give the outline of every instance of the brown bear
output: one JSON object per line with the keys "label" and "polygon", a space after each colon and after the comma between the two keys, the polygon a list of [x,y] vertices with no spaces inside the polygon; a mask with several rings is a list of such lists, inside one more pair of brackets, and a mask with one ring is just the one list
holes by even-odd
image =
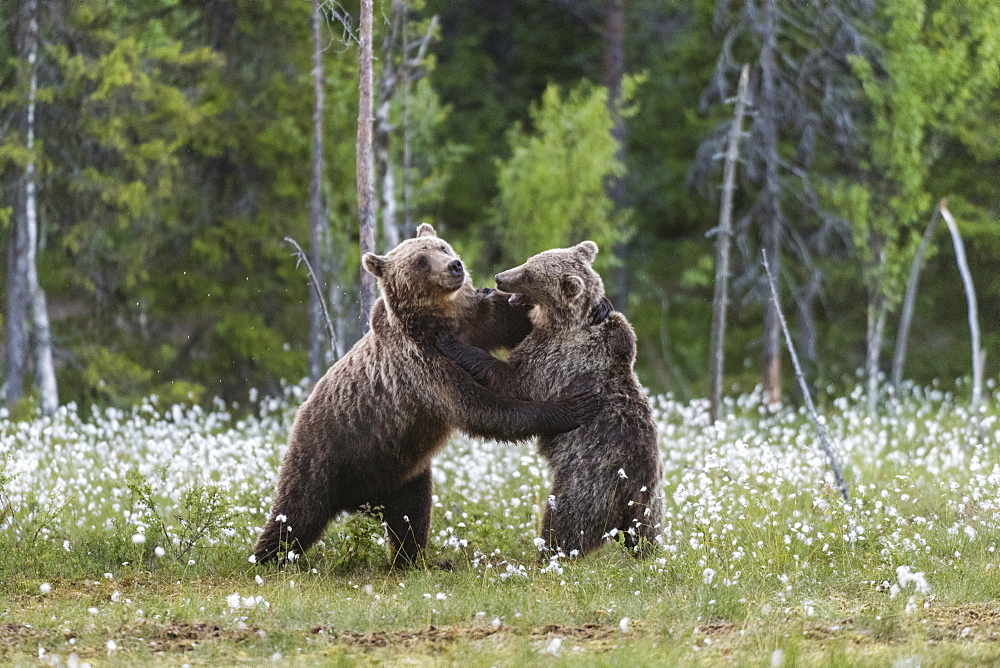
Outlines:
{"label": "brown bear", "polygon": [[432,502],[431,459],[456,428],[473,435],[513,442],[541,434],[552,435],[573,429],[596,413],[599,401],[593,392],[577,387],[555,400],[535,403],[496,396],[435,349],[435,336],[448,331],[466,343],[488,348],[515,345],[530,329],[525,308],[510,304],[505,293],[476,291],[456,253],[427,224],[419,226],[416,238],[404,241],[385,256],[365,254],[362,266],[377,278],[383,296],[373,306],[370,331],[325,373],[297,413],[280,473],[273,506],[253,552],[257,563],[284,556],[285,548],[300,554],[320,537],[330,519],[340,512],[380,507],[394,558],[413,564],[427,544]]}
{"label": "brown bear", "polygon": [[599,248],[590,240],[571,248],[548,250],[530,258],[525,264],[496,275],[498,290],[515,293],[512,302],[530,304],[531,333],[512,351],[506,363],[448,333],[439,336],[438,347],[484,385],[502,396],[540,401],[556,396],[584,376],[594,377],[602,405],[594,420],[574,431],[558,435],[543,435],[538,442],[539,451],[551,464],[552,488],[543,519],[543,536],[550,552],[582,556],[598,547],[605,536],[623,533],[628,547],[651,546],[658,538],[662,519],[661,468],[655,429],[648,400],[633,369],[636,350],[635,334],[624,316],[615,311],[605,296],[603,282],[591,265]]}

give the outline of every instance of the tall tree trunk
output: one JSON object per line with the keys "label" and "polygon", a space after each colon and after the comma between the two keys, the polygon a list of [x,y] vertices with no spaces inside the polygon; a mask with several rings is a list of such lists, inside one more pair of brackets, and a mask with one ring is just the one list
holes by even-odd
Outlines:
{"label": "tall tree trunk", "polygon": [[30,156],[24,173],[23,192],[20,196],[11,234],[8,271],[8,373],[4,386],[5,400],[10,404],[23,396],[25,373],[28,357],[29,334],[28,321],[29,312],[34,325],[36,382],[40,390],[42,410],[49,415],[58,408],[58,393],[53,361],[49,321],[45,294],[39,283],[37,269],[38,232],[36,164],[33,154],[35,141],[39,38],[39,6],[37,0],[27,0],[24,4],[18,40],[18,56],[28,63],[28,100],[25,118],[26,147]]}
{"label": "tall tree trunk", "polygon": [[409,18],[408,7],[408,1],[402,0],[401,31],[401,45],[402,55],[400,69],[400,75],[403,84],[402,93],[402,116],[403,132],[402,163],[403,197],[404,207],[403,216],[406,232],[411,234],[413,229],[412,210],[411,149],[411,140],[409,123],[410,105],[410,79],[408,25]]}
{"label": "tall tree trunk", "polygon": [[[764,187],[762,213],[762,242],[776,280],[781,276],[781,251],[782,217],[778,171],[779,158],[777,140],[777,93],[776,89],[777,11],[775,0],[765,0],[763,7],[763,43],[760,60],[761,70],[761,91],[757,112],[757,122],[761,124],[761,149],[764,159]],[[776,305],[771,299],[765,303],[763,354],[763,383],[767,402],[772,405],[779,404],[782,398],[780,344],[780,322]]]}
{"label": "tall tree trunk", "polygon": [[724,343],[728,302],[729,256],[732,234],[731,225],[736,166],[739,155],[739,142],[743,132],[743,119],[749,79],[749,67],[744,64],[739,81],[734,120],[730,130],[724,166],[723,190],[717,241],[716,268],[713,304],[713,314],[710,343],[710,414],[713,421],[718,419],[721,405],[724,358]]}
{"label": "tall tree trunk", "polygon": [[[360,9],[361,14],[359,40],[359,109],[356,164],[356,174],[358,194],[359,231],[360,249],[361,254],[375,252],[374,190],[372,144],[373,100],[372,32],[373,0],[361,0]],[[374,276],[362,269],[360,276],[360,320],[363,334],[368,332],[370,312],[375,299],[376,285]]]}
{"label": "tall tree trunk", "polygon": [[942,200],[939,207],[940,212],[946,223],[952,239],[956,256],[957,265],[962,279],[967,301],[968,320],[969,324],[972,353],[972,387],[971,402],[973,407],[979,406],[982,396],[983,377],[985,362],[985,351],[981,348],[977,301],[971,273],[968,264],[964,245],[956,223],[947,206],[947,202]]}
{"label": "tall tree trunk", "polygon": [[29,306],[31,299],[28,277],[29,273],[28,267],[29,255],[27,249],[28,239],[24,200],[25,196],[24,192],[19,192],[16,198],[8,244],[5,377],[3,387],[3,400],[9,406],[15,403],[23,397],[24,385],[29,353]]}
{"label": "tall tree trunk", "polygon": [[[612,135],[617,143],[616,159],[624,163],[625,153],[626,129],[621,111],[621,88],[624,75],[623,18],[623,0],[605,0],[604,47],[603,57],[604,83],[608,91],[608,103],[613,122]],[[628,268],[626,263],[628,248],[627,242],[624,238],[613,246],[613,253],[618,261],[614,274],[613,300],[621,311],[626,311],[628,306]],[[607,191],[617,213],[622,212],[626,206],[625,180],[623,176],[613,178],[609,181]],[[623,237],[626,231],[619,230]]]}
{"label": "tall tree trunk", "polygon": [[324,93],[323,86],[323,53],[321,41],[322,14],[320,0],[312,0],[313,69],[314,97],[312,157],[312,174],[310,188],[310,260],[318,290],[310,290],[308,372],[311,381],[318,381],[323,372],[325,348],[323,344],[324,328],[321,300],[324,289],[322,250],[324,220],[321,195],[322,175]]}
{"label": "tall tree trunk", "polygon": [[867,407],[869,415],[874,415],[877,410],[879,393],[880,360],[888,311],[888,303],[881,290],[872,289],[869,294],[869,302],[867,312],[866,361],[867,396]]}
{"label": "tall tree trunk", "polygon": [[905,290],[899,328],[896,340],[895,349],[891,370],[891,384],[898,397],[902,378],[909,332],[912,321],[920,275],[926,253],[938,223],[940,216],[940,211],[936,208],[919,245],[913,261]]}
{"label": "tall tree trunk", "polygon": [[374,152],[376,177],[380,185],[382,236],[384,245],[387,250],[396,246],[401,239],[397,218],[398,209],[396,195],[395,171],[392,159],[391,142],[392,126],[390,118],[392,101],[395,96],[398,82],[398,71],[395,65],[399,26],[402,19],[404,1],[400,0],[393,0],[391,9],[390,28],[384,39],[380,60],[382,67],[378,83],[378,103],[375,114],[374,125]]}

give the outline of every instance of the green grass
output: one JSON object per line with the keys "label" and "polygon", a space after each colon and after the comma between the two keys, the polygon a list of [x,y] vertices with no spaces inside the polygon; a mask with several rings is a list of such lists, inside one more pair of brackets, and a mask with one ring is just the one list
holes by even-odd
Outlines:
{"label": "green grass", "polygon": [[[844,458],[853,500],[845,505],[833,489],[810,424],[796,411],[770,415],[749,396],[733,401],[724,425],[708,425],[702,405],[656,400],[666,474],[663,549],[639,560],[612,543],[583,560],[539,561],[534,539],[547,490],[546,466],[526,447],[497,446],[459,437],[437,460],[433,536],[424,568],[391,572],[378,522],[355,515],[332,524],[323,543],[283,570],[249,563],[247,557],[268,506],[283,440],[299,397],[294,394],[242,418],[217,410],[139,407],[137,411],[0,423],[0,602],[0,665],[261,665],[529,665],[948,666],[1000,664],[1000,519],[1000,465],[997,396],[983,412],[971,413],[950,395],[912,387],[908,397],[872,420],[855,396],[828,402],[827,420]],[[929,589],[909,583],[901,566],[922,574]]]}

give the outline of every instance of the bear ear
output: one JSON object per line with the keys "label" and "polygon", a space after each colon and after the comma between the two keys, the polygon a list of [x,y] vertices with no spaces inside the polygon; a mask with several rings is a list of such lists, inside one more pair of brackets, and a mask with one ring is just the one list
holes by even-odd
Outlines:
{"label": "bear ear", "polygon": [[382,277],[388,262],[388,257],[376,255],[372,253],[366,253],[362,258],[362,264],[367,272],[376,277]]}
{"label": "bear ear", "polygon": [[427,237],[431,237],[436,238],[437,236],[436,232],[431,225],[426,223],[423,223],[417,227],[416,238]]}
{"label": "bear ear", "polygon": [[565,295],[570,298],[575,298],[583,292],[585,286],[583,281],[580,277],[570,274],[564,274],[561,279],[561,287]]}
{"label": "bear ear", "polygon": [[574,250],[587,262],[593,262],[599,250],[597,244],[592,241],[588,240],[574,246]]}

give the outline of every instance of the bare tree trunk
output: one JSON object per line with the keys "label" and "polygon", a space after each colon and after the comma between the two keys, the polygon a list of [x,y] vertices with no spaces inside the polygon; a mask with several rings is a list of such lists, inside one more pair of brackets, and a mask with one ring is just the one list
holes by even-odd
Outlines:
{"label": "bare tree trunk", "polygon": [[[58,408],[58,392],[53,360],[50,330],[45,294],[39,283],[37,268],[37,256],[39,229],[37,210],[37,189],[34,159],[32,155],[26,168],[25,191],[25,216],[28,234],[28,253],[29,287],[32,303],[32,311],[35,333],[36,369],[36,382],[40,390],[42,411],[46,414],[51,414]],[[38,5],[37,0],[29,2],[29,43],[28,60],[30,71],[27,122],[27,147],[30,155],[34,149],[38,67],[37,63],[39,42]]]}
{"label": "bare tree trunk", "polygon": [[779,326],[783,332],[798,383],[807,407],[810,417],[816,428],[839,490],[845,501],[849,501],[849,492],[834,450],[832,443],[829,438],[825,427],[817,412],[794,347],[790,333],[780,308],[778,290],[775,277],[769,265],[767,252],[763,250],[763,262],[771,298],[778,316]]}
{"label": "bare tree trunk", "polygon": [[939,206],[940,212],[945,221],[951,236],[955,251],[957,265],[963,281],[967,302],[972,354],[972,389],[971,402],[974,407],[980,403],[982,398],[982,390],[985,361],[985,351],[981,348],[980,339],[980,333],[976,295],[971,273],[968,264],[964,245],[956,223],[947,205],[946,200],[942,200]]}
{"label": "bare tree trunk", "polygon": [[50,329],[45,294],[39,283],[37,269],[38,231],[36,164],[33,154],[35,143],[39,37],[39,6],[37,0],[27,0],[24,5],[18,40],[18,56],[28,63],[28,101],[25,119],[26,143],[29,159],[25,168],[23,192],[19,196],[10,237],[8,275],[8,364],[3,396],[9,405],[23,396],[29,345],[29,313],[34,326],[36,382],[41,394],[41,406],[44,413],[51,414],[58,406],[58,392],[52,353]]}
{"label": "bare tree trunk", "polygon": [[[361,0],[360,6],[359,59],[359,109],[356,166],[356,174],[358,194],[359,236],[361,254],[375,252],[374,190],[372,144],[373,100],[372,31],[373,0]],[[374,277],[362,269],[360,275],[360,320],[363,334],[368,332],[370,312],[375,299],[376,286]]]}
{"label": "bare tree trunk", "polygon": [[[776,88],[777,10],[774,0],[766,0],[763,4],[763,44],[761,52],[761,91],[756,122],[761,123],[761,151],[764,157],[764,203],[762,215],[762,241],[776,278],[781,276],[781,248],[782,216],[780,202],[780,187],[778,175],[778,154],[776,109],[778,104]],[[782,400],[780,342],[781,333],[777,304],[772,299],[765,304],[763,348],[763,384],[768,403],[772,405],[780,404]]]}
{"label": "bare tree trunk", "polygon": [[888,311],[888,304],[881,292],[873,289],[869,297],[869,303],[867,311],[866,362],[867,396],[867,406],[869,415],[874,415],[877,410],[879,391],[880,356],[884,338],[884,334]]}
{"label": "bare tree trunk", "polygon": [[347,345],[350,340],[348,309],[345,299],[347,292],[342,285],[340,279],[343,270],[342,255],[333,252],[333,235],[328,233],[324,237],[324,243],[326,250],[326,257],[330,260],[329,270],[330,280],[328,290],[328,297],[334,323],[334,334],[333,347],[335,358],[340,359],[345,354]]}
{"label": "bare tree trunk", "polygon": [[308,372],[311,381],[316,382],[322,376],[324,363],[322,295],[324,287],[322,253],[323,230],[324,220],[321,195],[322,175],[324,93],[323,86],[323,55],[321,42],[322,13],[320,0],[312,0],[313,70],[314,96],[312,162],[312,177],[310,187],[310,262],[316,289],[310,291]]}
{"label": "bare tree trunk", "polygon": [[910,327],[912,322],[920,274],[922,270],[924,259],[939,220],[940,213],[939,209],[935,209],[919,245],[912,264],[905,291],[899,327],[891,370],[891,384],[897,395],[901,384]]}
{"label": "bare tree trunk", "polygon": [[398,73],[395,63],[395,54],[399,25],[402,19],[404,3],[400,0],[393,0],[391,9],[390,28],[384,39],[380,60],[382,67],[378,83],[378,103],[375,114],[374,129],[374,150],[376,179],[380,182],[382,237],[386,249],[391,249],[399,243],[401,237],[397,221],[397,211],[395,175],[391,149],[391,134],[393,129],[390,118],[392,101],[395,96],[398,80]]}
{"label": "bare tree trunk", "polygon": [[400,76],[403,82],[402,95],[403,149],[402,164],[403,192],[404,211],[403,216],[406,232],[411,234],[413,229],[412,210],[411,151],[409,119],[410,107],[409,95],[410,91],[409,45],[408,34],[408,1],[403,0],[401,23],[402,56],[400,68]]}
{"label": "bare tree trunk", "polygon": [[7,291],[5,376],[3,386],[3,400],[9,407],[22,398],[28,359],[29,333],[29,305],[31,296],[28,279],[27,227],[23,201],[24,193],[19,193],[12,221],[8,244]]}
{"label": "bare tree trunk", "polygon": [[749,66],[744,65],[740,76],[734,118],[730,131],[724,166],[723,191],[717,240],[716,268],[713,305],[713,314],[710,343],[710,414],[713,422],[719,418],[721,404],[724,361],[724,343],[728,303],[729,257],[732,233],[731,225],[736,166],[739,155],[739,144],[743,131],[743,122],[749,77]]}
{"label": "bare tree trunk", "polygon": [[[621,112],[621,88],[624,75],[623,18],[623,0],[605,0],[604,47],[604,82],[608,92],[608,104],[612,117],[613,124],[611,133],[617,143],[616,159],[624,163],[625,155],[626,127]],[[613,245],[612,251],[618,262],[614,272],[613,300],[621,311],[627,312],[628,304],[628,276],[627,265],[628,243],[624,239]],[[626,207],[625,181],[623,176],[612,178],[608,185],[608,195],[613,203],[616,212],[621,213]]]}

